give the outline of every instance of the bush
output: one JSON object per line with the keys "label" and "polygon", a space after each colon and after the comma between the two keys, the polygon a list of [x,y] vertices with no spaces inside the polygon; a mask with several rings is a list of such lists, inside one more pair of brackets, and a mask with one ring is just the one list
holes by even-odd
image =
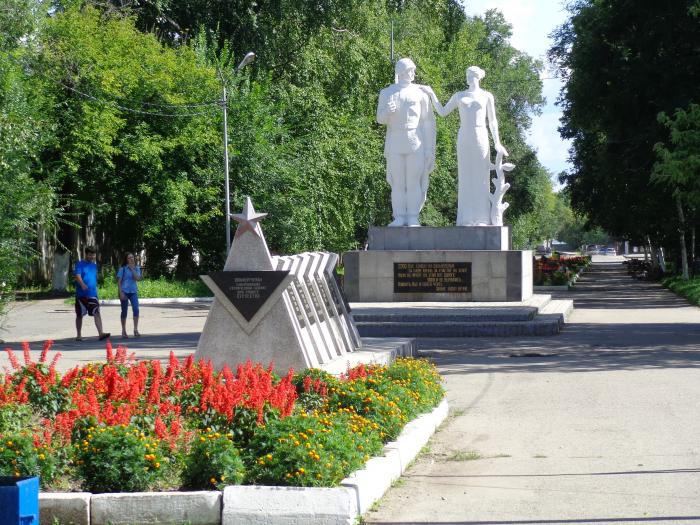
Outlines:
{"label": "bush", "polygon": [[341,382],[337,387],[332,390],[329,396],[329,405],[333,410],[346,409],[360,415],[377,424],[380,437],[383,441],[389,441],[396,438],[407,421],[407,418],[398,404],[401,400],[398,391],[389,392],[389,395],[385,395],[371,388],[361,379]]}
{"label": "bush", "polygon": [[330,374],[320,369],[307,369],[294,376],[293,381],[298,396],[297,400],[301,409],[309,413],[315,410],[321,410],[326,406],[328,399],[328,393],[331,388],[335,388],[339,383],[339,380]]}
{"label": "bush", "polygon": [[167,366],[157,361],[135,361],[122,345],[114,351],[108,342],[106,362],[75,367],[62,376],[54,369],[57,357],[47,366],[48,342],[38,363],[31,362],[28,345],[23,345],[24,365],[12,351],[7,351],[13,371],[0,377],[0,402],[1,474],[41,475],[44,486],[52,482],[51,488],[80,485],[91,492],[165,490],[180,487],[209,489],[240,482],[311,486],[334,486],[382,449],[382,443],[396,437],[409,419],[435,406],[444,395],[436,369],[424,360],[400,359],[390,366],[357,366],[338,379],[316,369],[278,377],[271,368],[249,362],[218,372],[207,362],[195,363],[192,355],[181,363],[172,353]]}
{"label": "bush", "polygon": [[6,405],[0,405],[0,434],[18,432],[32,426],[34,421],[34,414],[31,405],[11,403]]}
{"label": "bush", "polygon": [[190,450],[185,459],[185,466],[182,474],[183,486],[187,488],[202,489],[202,488],[223,490],[224,486],[241,484],[245,476],[244,464],[237,449],[231,439],[231,435],[226,436],[216,432],[209,432],[196,435]]}
{"label": "bush", "polygon": [[382,441],[378,432],[378,425],[352,412],[348,408],[331,414],[318,412],[308,415],[304,413],[276,421],[259,430],[252,442],[247,460],[249,464],[249,481],[258,484],[304,486],[334,486],[354,471],[362,467],[369,457],[382,452]]}
{"label": "bush", "polygon": [[435,366],[426,360],[422,359],[414,359],[398,358],[391,366],[382,368],[367,379],[368,386],[386,395],[391,396],[395,387],[401,388],[397,392],[400,396],[399,403],[404,414],[410,419],[437,406],[444,396],[444,390],[441,385],[441,378]]}
{"label": "bush", "polygon": [[42,443],[37,435],[27,431],[0,433],[0,476],[39,476],[42,488],[48,486],[56,476],[61,463],[54,450]]}
{"label": "bush", "polygon": [[109,426],[90,426],[77,432],[74,448],[74,460],[85,489],[93,493],[108,492],[133,492],[150,490],[163,476],[162,462],[164,462],[158,440],[148,437],[138,429],[128,425]]}

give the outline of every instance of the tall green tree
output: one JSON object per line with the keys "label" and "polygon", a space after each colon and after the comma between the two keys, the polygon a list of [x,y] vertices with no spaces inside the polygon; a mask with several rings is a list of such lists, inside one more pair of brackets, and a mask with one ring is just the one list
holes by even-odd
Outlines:
{"label": "tall green tree", "polygon": [[[393,81],[389,29],[393,19],[395,58],[410,56],[418,65],[419,82],[433,85],[442,99],[465,87],[465,67],[479,63],[488,71],[483,87],[495,93],[502,137],[517,168],[509,177],[513,186],[506,198],[512,204],[506,217],[518,227],[518,217],[528,214],[527,229],[540,226],[541,199],[552,190],[535,155],[524,139],[530,114],[542,104],[539,62],[509,46],[510,28],[496,11],[470,19],[455,0],[349,1],[326,0],[312,3],[300,0],[153,2],[56,0],[57,7],[42,35],[42,87],[51,99],[50,117],[57,125],[56,138],[42,153],[45,168],[36,174],[73,197],[73,210],[96,232],[103,251],[115,255],[125,249],[146,249],[150,271],[163,272],[177,258],[177,271],[183,275],[197,271],[194,260],[214,268],[222,263],[224,247],[223,182],[220,93],[222,80],[229,84],[229,125],[232,208],[240,207],[248,194],[259,209],[271,211],[264,228],[272,251],[287,253],[315,249],[342,251],[363,245],[369,226],[389,222],[390,202],[383,157],[384,129],[374,122],[378,91]],[[456,142],[458,119],[453,117],[438,121],[438,167],[432,176],[422,222],[429,225],[454,224],[456,213]],[[259,55],[251,67],[234,76],[231,70],[248,49]],[[61,238],[74,247],[73,231],[65,229]]]}
{"label": "tall green tree", "polygon": [[570,189],[573,207],[610,233],[640,242],[649,236],[656,244],[662,244],[675,236],[676,223],[673,219],[673,187],[652,184],[651,177],[655,161],[654,144],[665,139],[666,131],[656,118],[659,112],[670,112],[687,105],[696,96],[700,77],[700,63],[697,59],[700,28],[697,0],[683,0],[671,2],[636,2],[632,0],[578,0],[568,5],[572,18],[555,32],[555,43],[549,55],[558,65],[566,83],[559,102],[563,108],[561,135],[572,140],[572,170],[561,179]]}
{"label": "tall green tree", "polygon": [[[658,120],[669,130],[669,137],[667,141],[656,144],[655,149],[658,159],[655,165],[652,180],[660,185],[673,188],[678,225],[683,279],[687,280],[689,276],[688,267],[688,252],[685,233],[689,222],[694,233],[697,221],[697,212],[700,201],[700,105],[691,103],[687,109],[679,109],[670,117],[664,113],[659,114]],[[694,234],[693,235],[692,257],[694,260]]]}
{"label": "tall green tree", "polygon": [[40,165],[40,155],[43,147],[52,140],[53,132],[51,123],[42,116],[43,95],[31,82],[26,73],[29,63],[35,50],[31,44],[40,23],[40,3],[27,0],[10,0],[0,10],[0,318],[8,301],[14,298],[14,290],[21,275],[29,262],[36,256],[35,237],[38,225],[50,226],[55,220],[57,210],[56,197],[50,186],[37,181],[31,176]]}

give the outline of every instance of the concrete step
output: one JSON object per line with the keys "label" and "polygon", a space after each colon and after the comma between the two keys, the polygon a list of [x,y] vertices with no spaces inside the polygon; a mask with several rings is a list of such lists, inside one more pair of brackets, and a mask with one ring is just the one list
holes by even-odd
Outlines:
{"label": "concrete step", "polygon": [[553,317],[545,320],[536,319],[531,321],[511,322],[494,321],[488,322],[468,322],[464,323],[444,322],[416,323],[409,322],[399,323],[358,323],[357,327],[362,337],[508,337],[534,335],[539,336],[554,335],[560,332],[562,323],[560,319]]}
{"label": "concrete step", "polygon": [[504,321],[519,322],[533,320],[539,311],[536,307],[514,307],[495,310],[484,307],[467,309],[457,312],[428,308],[417,310],[375,311],[377,312],[359,311],[353,310],[353,316],[356,323],[374,322],[379,323],[416,323],[449,322],[458,323]]}
{"label": "concrete step", "polygon": [[539,335],[554,335],[559,333],[573,307],[573,301],[561,299],[552,300],[550,295],[541,294],[523,303],[434,303],[427,304],[413,303],[401,303],[374,305],[372,303],[354,304],[352,313],[359,332],[364,337],[475,337],[492,336],[497,337]]}

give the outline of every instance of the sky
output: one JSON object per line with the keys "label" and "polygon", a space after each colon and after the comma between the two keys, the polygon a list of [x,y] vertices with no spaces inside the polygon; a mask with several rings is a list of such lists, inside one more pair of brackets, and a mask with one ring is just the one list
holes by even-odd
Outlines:
{"label": "sky", "polygon": [[[552,43],[547,35],[566,20],[567,14],[562,4],[562,0],[462,0],[468,15],[483,15],[488,9],[497,8],[512,26],[513,34],[510,40],[512,46],[536,58],[540,58],[546,63],[546,52]],[[537,149],[539,161],[555,176],[560,172],[569,168],[568,159],[569,142],[561,139],[557,130],[561,111],[554,103],[562,86],[561,81],[549,79],[555,75],[546,70],[542,72],[543,82],[543,94],[547,100],[540,116],[533,116],[528,142]]]}

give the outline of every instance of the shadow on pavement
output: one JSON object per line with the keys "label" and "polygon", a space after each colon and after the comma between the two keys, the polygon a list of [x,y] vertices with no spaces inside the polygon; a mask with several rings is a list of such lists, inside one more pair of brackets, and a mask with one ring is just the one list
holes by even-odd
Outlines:
{"label": "shadow on pavement", "polygon": [[[134,351],[142,349],[155,350],[195,350],[201,332],[192,332],[165,333],[155,334],[143,334],[138,338],[131,337],[125,340],[118,336],[112,336],[110,340],[114,348],[120,345],[126,346],[129,350]],[[76,341],[72,338],[55,339],[52,347],[53,351],[69,352],[74,351],[104,351],[106,347],[106,341],[99,341],[96,336],[89,336],[80,341]],[[13,350],[20,349],[21,341],[5,341],[4,345],[13,348]],[[41,350],[41,343],[34,341],[31,345],[31,350]]]}

